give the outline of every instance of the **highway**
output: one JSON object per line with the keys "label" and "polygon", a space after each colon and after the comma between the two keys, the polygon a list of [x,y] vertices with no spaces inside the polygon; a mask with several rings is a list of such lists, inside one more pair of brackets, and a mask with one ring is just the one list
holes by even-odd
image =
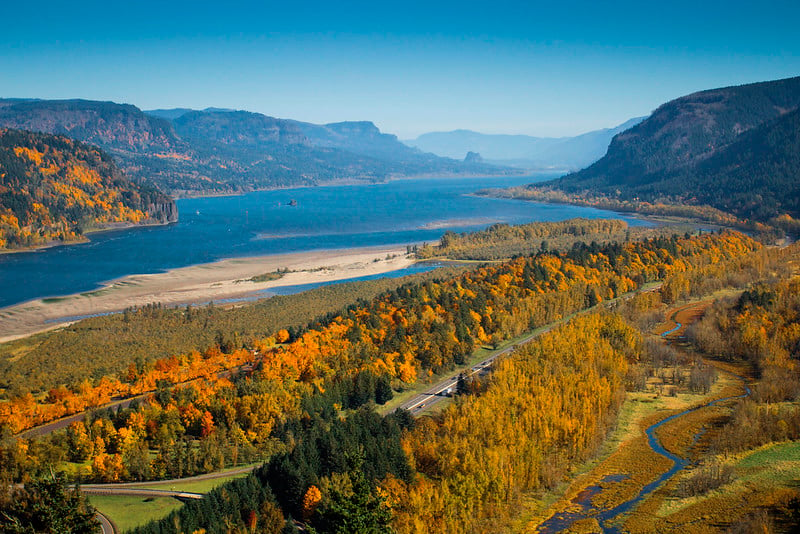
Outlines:
{"label": "highway", "polygon": [[[448,397],[448,393],[454,393],[457,385],[459,373],[457,373],[441,381],[424,392],[415,396],[401,405],[396,409],[405,409],[414,415],[418,415],[443,399]],[[465,378],[476,376],[484,376],[490,372],[492,364],[496,358],[509,354],[519,345],[524,344],[541,335],[550,331],[558,325],[564,322],[569,318],[557,321],[518,340],[514,345],[500,350],[484,359],[467,370],[464,374]],[[607,307],[619,300],[628,300],[638,293],[658,291],[663,283],[659,282],[646,289],[641,288],[622,295],[618,298],[603,302],[597,306]],[[591,312],[594,308],[588,308],[577,313],[584,313]]]}
{"label": "highway", "polygon": [[[424,392],[415,396],[397,408],[406,410],[415,415],[419,414],[455,392],[460,372],[448,377]],[[549,331],[560,323],[555,323],[518,340],[514,345],[497,351],[463,372],[465,379],[475,376],[479,377],[488,374],[494,361],[499,357],[510,354],[518,345],[527,343],[536,337]]]}

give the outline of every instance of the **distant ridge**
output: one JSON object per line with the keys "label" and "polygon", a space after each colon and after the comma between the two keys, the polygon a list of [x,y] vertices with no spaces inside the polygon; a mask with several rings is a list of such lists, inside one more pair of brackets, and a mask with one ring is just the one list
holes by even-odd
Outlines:
{"label": "distant ridge", "polygon": [[[169,120],[174,120],[190,112],[197,111],[191,108],[171,108],[167,109],[144,110],[144,113],[148,115]],[[232,112],[237,110],[226,108],[219,108],[209,107],[199,111],[207,112]]]}
{"label": "distant ridge", "polygon": [[423,175],[503,174],[513,171],[484,163],[467,163],[423,153],[405,146],[394,136],[382,133],[370,122],[352,122],[318,125],[271,117],[258,113],[218,108],[197,111],[186,108],[152,110],[146,114],[134,105],[84,100],[46,100],[0,99],[0,126],[63,135],[99,146],[110,153],[121,168],[132,178],[150,181],[165,191],[178,195],[247,191],[257,189],[349,181],[382,181],[392,177]]}
{"label": "distant ridge", "polygon": [[578,169],[590,164],[604,155],[613,136],[641,122],[645,117],[638,117],[627,121],[619,126],[594,131],[572,137],[551,138],[522,135],[492,134],[485,134],[469,130],[457,130],[449,132],[435,132],[424,134],[414,140],[404,141],[410,146],[445,157],[464,158],[468,152],[480,153],[485,160],[501,164],[526,168],[555,168]]}

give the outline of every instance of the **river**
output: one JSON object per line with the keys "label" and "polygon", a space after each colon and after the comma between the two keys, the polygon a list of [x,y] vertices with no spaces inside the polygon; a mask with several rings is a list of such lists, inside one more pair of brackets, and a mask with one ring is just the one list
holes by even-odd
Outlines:
{"label": "river", "polygon": [[562,220],[575,217],[596,218],[623,218],[633,225],[644,223],[636,219],[599,209],[472,196],[472,192],[488,187],[515,186],[554,177],[551,173],[541,175],[494,178],[440,178],[399,180],[372,185],[325,186],[255,192],[242,195],[177,200],[181,221],[167,226],[138,228],[92,234],[90,242],[0,256],[0,307],[44,297],[51,297],[93,290],[107,282],[127,275],[163,272],[170,269],[235,257],[256,256],[300,251],[436,241],[446,230],[463,231],[479,229],[497,222],[514,223]]}

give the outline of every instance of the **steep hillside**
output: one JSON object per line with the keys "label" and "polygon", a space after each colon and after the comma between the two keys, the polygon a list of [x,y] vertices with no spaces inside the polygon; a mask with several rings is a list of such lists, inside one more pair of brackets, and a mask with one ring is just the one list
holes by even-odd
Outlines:
{"label": "steep hillside", "polygon": [[[746,144],[755,141],[743,134],[798,108],[800,104],[800,77],[789,79],[703,91],[667,103],[658,108],[648,119],[613,138],[605,157],[584,170],[567,176],[551,184],[566,192],[588,192],[610,194],[624,198],[642,197],[652,199],[662,195],[679,195],[689,198],[705,196],[705,186],[717,178],[724,160],[731,161],[732,155],[716,157],[733,143],[741,141]],[[694,189],[677,192],[674,181],[676,177],[694,175],[696,179],[680,182]],[[714,184],[720,195],[726,197],[731,193],[721,184]],[[715,206],[726,204],[726,198],[713,198]],[[759,159],[760,153],[748,151],[751,157]],[[747,165],[758,165],[754,159]],[[707,180],[699,181],[699,176],[704,176]]]}
{"label": "steep hillside", "polygon": [[721,209],[759,220],[764,220],[778,214],[788,213],[796,217],[800,215],[800,110],[795,110],[743,134],[733,143],[699,164],[689,172],[676,173],[659,188],[655,184],[650,188],[653,194],[660,194],[663,190],[677,197],[691,192],[697,202],[713,205]]}
{"label": "steep hillside", "polygon": [[3,128],[0,132],[0,249],[40,245],[54,240],[67,241],[79,239],[84,232],[113,224],[136,224],[173,221],[178,218],[174,202],[154,188],[134,183],[125,178],[109,156],[96,148],[64,137]]}
{"label": "steep hillside", "polygon": [[381,181],[391,177],[427,174],[495,174],[509,171],[485,164],[460,162],[421,153],[399,143],[394,136],[383,134],[370,123],[343,123],[321,126],[269,117],[262,114],[216,108],[194,111],[184,108],[154,110],[146,114],[134,106],[82,100],[54,101],[13,99],[0,101],[0,126],[61,134],[95,144],[108,151],[128,176],[149,180],[164,190],[176,193],[234,192],[273,187],[280,187],[352,180]]}
{"label": "steep hillside", "polygon": [[530,168],[580,168],[590,164],[604,155],[613,136],[641,122],[645,117],[638,117],[630,120],[616,127],[593,131],[573,137],[549,138],[520,135],[485,134],[468,130],[459,130],[448,132],[435,132],[424,134],[415,139],[405,142],[410,146],[442,156],[462,159],[469,152],[478,152],[486,159],[501,164]]}

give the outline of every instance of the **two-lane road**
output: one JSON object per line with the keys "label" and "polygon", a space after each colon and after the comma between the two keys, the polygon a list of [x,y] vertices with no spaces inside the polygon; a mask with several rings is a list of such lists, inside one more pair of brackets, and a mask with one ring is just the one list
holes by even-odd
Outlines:
{"label": "two-lane road", "polygon": [[[448,393],[454,392],[458,381],[458,377],[460,373],[456,373],[410,399],[397,408],[406,410],[415,415],[420,413],[448,396]],[[568,320],[571,316],[545,326],[518,340],[511,346],[497,351],[473,366],[464,371],[464,377],[468,378],[475,375],[482,376],[489,372],[492,364],[498,357],[509,354],[518,346],[526,343],[537,337],[550,331],[557,326]],[[582,310],[578,314],[590,312],[598,307],[609,307],[615,302],[629,299],[638,293],[658,291],[663,283],[659,282],[651,284],[646,288],[639,288],[611,300],[602,302],[595,307]]]}
{"label": "two-lane road", "polygon": [[111,520],[101,513],[96,511],[96,516],[100,524],[102,534],[117,534],[119,531]]}
{"label": "two-lane road", "polygon": [[504,349],[500,349],[471,367],[441,381],[424,392],[415,396],[397,408],[406,410],[416,415],[436,403],[447,397],[449,393],[455,392],[459,375],[463,373],[465,379],[476,375],[481,376],[489,372],[492,364],[497,358],[511,353],[518,345],[527,343],[536,337],[550,331],[557,323],[535,331],[527,336],[520,339],[514,344]]}

